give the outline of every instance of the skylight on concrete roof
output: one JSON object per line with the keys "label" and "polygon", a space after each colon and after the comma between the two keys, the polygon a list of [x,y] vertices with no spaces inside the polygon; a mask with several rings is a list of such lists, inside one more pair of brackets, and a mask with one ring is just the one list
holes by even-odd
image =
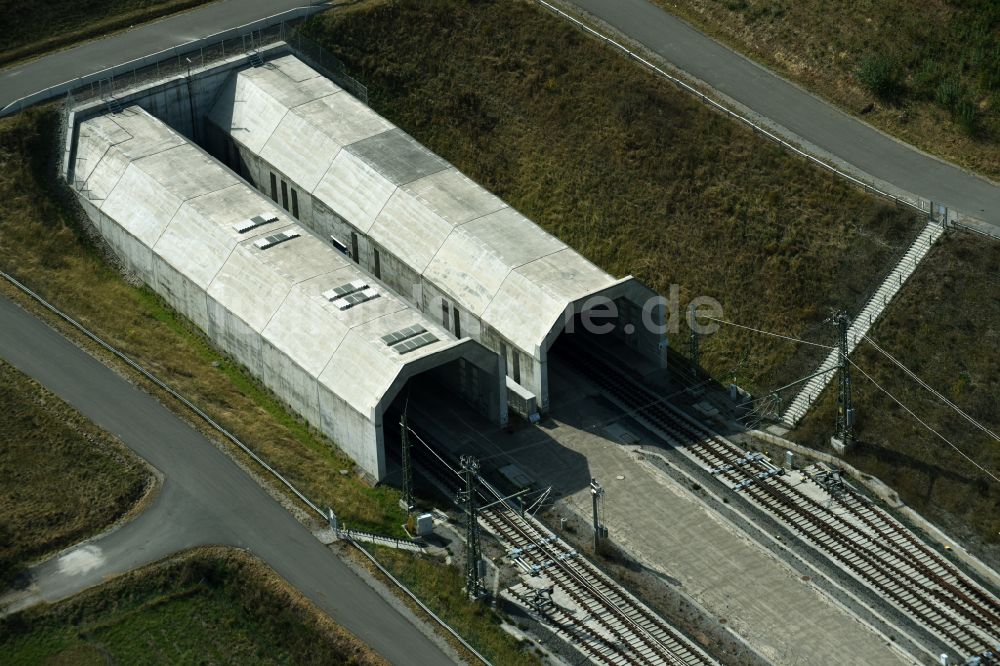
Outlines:
{"label": "skylight on concrete roof", "polygon": [[404,340],[409,339],[426,332],[425,327],[418,325],[413,325],[388,334],[381,337],[382,341],[388,346],[392,346]]}
{"label": "skylight on concrete roof", "polygon": [[378,297],[380,292],[373,288],[367,288],[346,295],[333,301],[334,305],[343,311]]}
{"label": "skylight on concrete roof", "polygon": [[367,288],[368,284],[363,280],[357,279],[350,282],[326,291],[322,293],[323,297],[330,301],[334,301],[338,299]]}
{"label": "skylight on concrete roof", "polygon": [[299,233],[295,231],[290,231],[286,232],[281,232],[264,237],[255,241],[254,246],[261,250],[265,250],[275,246],[286,241],[299,237]]}
{"label": "skylight on concrete roof", "polygon": [[426,332],[409,339],[404,340],[396,344],[392,347],[398,354],[405,354],[438,341],[438,338],[432,333]]}
{"label": "skylight on concrete roof", "polygon": [[233,224],[233,228],[239,233],[244,233],[258,227],[278,220],[277,216],[265,212],[243,221]]}

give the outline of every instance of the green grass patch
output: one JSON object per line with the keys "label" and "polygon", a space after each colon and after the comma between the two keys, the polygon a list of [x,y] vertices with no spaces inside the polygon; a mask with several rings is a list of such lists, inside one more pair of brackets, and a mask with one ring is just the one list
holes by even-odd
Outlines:
{"label": "green grass patch", "polygon": [[35,0],[31,2],[20,0],[0,0],[0,34],[4,34],[4,42],[0,52],[0,65],[11,63],[155,19],[206,3],[209,0],[76,0],[69,2],[62,0]]}
{"label": "green grass patch", "polygon": [[100,532],[126,513],[140,498],[152,479],[150,473],[128,449],[35,382],[5,362],[0,360],[0,523],[0,591],[7,588],[30,562]]}
{"label": "green grass patch", "polygon": [[867,121],[919,147],[995,179],[1000,177],[1000,4],[994,0],[885,0],[862,3],[844,0],[652,0],[668,11],[681,15],[696,26],[852,112],[863,111]]}
{"label": "green grass patch", "polygon": [[[319,15],[305,24],[305,32],[342,60],[367,85],[372,106],[456,166],[612,274],[633,274],[664,295],[672,282],[680,285],[682,309],[695,295],[709,295],[721,301],[728,319],[794,335],[832,335],[821,323],[833,309],[857,309],[880,274],[918,229],[914,216],[857,191],[831,175],[809,165],[708,108],[533,3],[444,0],[401,0],[361,5]],[[730,328],[703,342],[702,361],[713,374],[729,379],[734,367],[741,383],[755,389],[774,388],[808,373],[823,354]],[[674,341],[687,339],[683,328]]]}
{"label": "green grass patch", "polygon": [[[949,235],[933,249],[869,335],[891,355],[993,432],[1000,430],[1000,310],[1000,243],[961,234]],[[981,547],[1000,563],[1000,486],[919,423],[855,369],[853,378],[859,445],[845,458],[857,467],[882,479],[899,492],[902,499],[956,536]],[[871,346],[863,342],[852,359],[877,382],[974,460],[1000,477],[1000,448],[992,438],[978,430],[899,370]],[[794,435],[798,440],[818,448],[827,448],[835,418],[835,392],[828,389]]]}
{"label": "green grass patch", "polygon": [[111,663],[134,664],[385,664],[365,645],[312,606],[260,562],[244,554],[218,548],[193,552],[134,572],[55,605],[44,605],[0,620],[0,650],[5,664],[104,664]]}
{"label": "green grass patch", "polygon": [[520,642],[500,627],[501,619],[497,613],[483,603],[470,600],[464,591],[464,578],[461,570],[455,566],[446,566],[433,559],[411,555],[405,552],[379,547],[371,547],[372,554],[401,582],[412,590],[440,617],[451,626],[496,666],[518,666],[542,663],[538,656],[528,650],[528,646]]}

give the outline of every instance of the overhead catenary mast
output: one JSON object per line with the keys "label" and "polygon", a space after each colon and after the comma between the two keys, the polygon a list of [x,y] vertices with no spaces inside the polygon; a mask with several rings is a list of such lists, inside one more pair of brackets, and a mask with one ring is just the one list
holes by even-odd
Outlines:
{"label": "overhead catenary mast", "polygon": [[478,460],[472,456],[462,456],[460,460],[462,473],[465,483],[465,490],[460,492],[458,498],[458,503],[465,506],[467,523],[466,536],[466,557],[465,566],[466,590],[470,597],[477,599],[483,597],[484,589],[481,579],[481,551],[476,501],[475,497],[476,489],[476,481],[480,467]]}
{"label": "overhead catenary mast", "polygon": [[848,355],[848,331],[852,321],[846,311],[841,311],[833,317],[833,323],[839,327],[839,384],[837,417],[835,434],[831,441],[834,448],[840,452],[847,450],[853,444],[854,436],[854,413],[851,393],[852,389],[850,367]]}

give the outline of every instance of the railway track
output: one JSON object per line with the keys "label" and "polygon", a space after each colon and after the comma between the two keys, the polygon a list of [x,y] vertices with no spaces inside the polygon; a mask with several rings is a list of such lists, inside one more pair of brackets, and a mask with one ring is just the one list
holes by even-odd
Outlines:
{"label": "railway track", "polygon": [[780,470],[764,457],[753,455],[687,416],[580,344],[567,339],[563,351],[574,361],[574,367],[623,407],[664,436],[707,471],[770,515],[854,577],[965,657],[981,656],[981,664],[1000,664],[1000,600],[938,554],[887,513],[847,487],[824,503],[787,481]]}
{"label": "railway track", "polygon": [[[480,514],[481,522],[503,543],[511,557],[527,572],[552,585],[557,597],[564,595],[574,608],[563,607],[558,601],[537,610],[561,633],[570,637],[593,662],[618,665],[639,664],[678,666],[716,663],[639,601],[627,593],[593,565],[535,521],[504,507],[484,510]],[[521,583],[509,591],[527,607],[532,606],[529,587]]]}
{"label": "railway track", "polygon": [[[713,665],[717,663],[674,628],[530,516],[522,516],[504,502],[479,512],[480,523],[499,539],[516,565],[524,572],[527,579],[541,581],[553,589],[556,601],[536,610],[541,619],[561,637],[575,646],[594,663],[618,666],[690,666]],[[433,478],[442,489],[458,487],[454,461],[438,447],[433,454],[415,454],[415,462],[424,474]],[[509,587],[507,593],[523,607],[532,609],[534,589],[525,582]],[[501,498],[501,494],[483,480],[479,492],[482,507]],[[430,452],[429,437],[423,434],[424,443]]]}

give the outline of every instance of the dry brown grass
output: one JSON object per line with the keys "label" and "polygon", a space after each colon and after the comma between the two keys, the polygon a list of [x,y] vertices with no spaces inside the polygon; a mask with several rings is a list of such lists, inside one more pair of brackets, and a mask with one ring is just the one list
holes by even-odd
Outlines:
{"label": "dry brown grass", "polygon": [[[1000,243],[961,234],[951,235],[934,248],[870,334],[879,345],[969,414],[995,432],[1000,431],[1000,311]],[[906,413],[856,370],[853,376],[860,445],[846,457],[849,462],[890,484],[906,502],[1000,563],[1000,486]],[[876,381],[978,463],[1000,477],[1000,448],[992,438],[976,429],[895,367],[868,344],[861,344],[852,359]],[[835,392],[828,389],[797,431],[794,438],[815,447],[826,448],[834,424]]]}
{"label": "dry brown grass", "polygon": [[94,425],[65,403],[4,361],[0,360],[0,520],[0,592],[10,584],[30,562],[102,531],[128,512],[153,482],[151,472],[120,442]]}
{"label": "dry brown grass", "polygon": [[[685,18],[700,29],[829,100],[850,113],[862,115],[865,121],[919,148],[994,179],[1000,178],[1000,50],[997,45],[1000,10],[994,0],[970,0],[961,4],[944,0],[888,0],[860,3],[847,0],[651,0],[667,10]],[[895,72],[895,92],[886,99],[875,97],[859,78],[859,69],[868,57],[884,58]],[[975,112],[972,126],[966,125],[959,110],[963,103]]]}
{"label": "dry brown grass", "polygon": [[[913,216],[860,193],[710,110],[532,3],[401,0],[320,15],[307,24],[306,32],[347,63],[350,71],[368,85],[372,106],[472,177],[613,274],[633,274],[664,295],[672,282],[681,285],[681,304],[700,294],[716,297],[732,320],[798,335],[827,334],[821,323],[832,308],[857,308],[881,272],[917,229]],[[819,359],[814,353],[730,328],[704,342],[702,361],[718,377],[739,365],[739,382],[756,389],[776,386],[806,374]]]}

